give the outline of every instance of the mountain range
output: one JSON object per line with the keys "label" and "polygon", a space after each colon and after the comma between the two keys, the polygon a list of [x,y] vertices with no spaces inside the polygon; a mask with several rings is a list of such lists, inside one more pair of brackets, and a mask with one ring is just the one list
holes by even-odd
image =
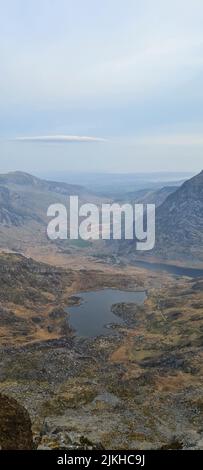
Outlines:
{"label": "mountain range", "polygon": [[[50,204],[59,202],[67,206],[67,196],[78,194],[81,203],[88,202],[100,203],[104,201],[83,186],[44,180],[23,172],[18,171],[0,175],[0,248],[21,251],[30,246],[47,244],[46,230],[47,222],[47,209]],[[203,170],[200,173],[183,183],[180,187],[174,186],[166,186],[154,191],[146,189],[129,193],[129,202],[134,198],[134,202],[145,203],[156,203],[156,241],[155,248],[143,256],[151,256],[163,260],[180,260],[192,262],[203,262]],[[135,253],[135,241],[122,240],[120,244],[112,242],[112,252],[116,247],[117,254],[130,256]]]}
{"label": "mountain range", "polygon": [[47,214],[47,210],[50,204],[59,203],[63,204],[67,207],[68,196],[73,195],[78,195],[80,202],[85,202],[95,200],[95,197],[85,188],[79,185],[73,185],[65,183],[44,180],[23,172],[18,171],[0,175],[0,248],[8,249],[18,251],[24,251],[25,247],[36,244],[39,245],[46,244],[48,241],[46,237],[46,229],[48,221]]}

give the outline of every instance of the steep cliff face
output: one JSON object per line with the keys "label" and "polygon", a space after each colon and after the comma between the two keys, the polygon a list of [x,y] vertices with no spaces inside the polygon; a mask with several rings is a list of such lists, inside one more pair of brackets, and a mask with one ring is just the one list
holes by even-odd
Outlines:
{"label": "steep cliff face", "polygon": [[187,181],[175,192],[169,196],[157,210],[156,237],[157,238],[155,251],[163,256],[167,254],[168,257],[193,258],[203,260],[203,170],[199,174]]}
{"label": "steep cliff face", "polygon": [[27,410],[14,399],[0,394],[0,448],[3,450],[30,450],[34,448],[33,441],[31,426],[31,421]]}
{"label": "steep cliff face", "polygon": [[[183,183],[180,187],[166,198],[162,204],[157,207],[156,214],[156,241],[154,250],[144,253],[145,258],[149,255],[168,260],[177,260],[193,262],[203,262],[203,170],[199,174]],[[120,255],[128,255],[137,254],[135,241],[122,240],[121,242],[114,245]],[[144,254],[138,253],[139,256]]]}

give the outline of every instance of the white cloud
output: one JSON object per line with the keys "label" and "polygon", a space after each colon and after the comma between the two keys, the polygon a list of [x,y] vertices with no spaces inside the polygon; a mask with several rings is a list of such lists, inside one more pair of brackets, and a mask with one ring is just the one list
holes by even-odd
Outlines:
{"label": "white cloud", "polygon": [[77,142],[81,143],[102,142],[107,142],[107,140],[102,138],[90,136],[85,136],[65,135],[50,135],[46,136],[30,136],[18,137],[14,140],[24,142],[36,142],[57,143],[72,143]]}

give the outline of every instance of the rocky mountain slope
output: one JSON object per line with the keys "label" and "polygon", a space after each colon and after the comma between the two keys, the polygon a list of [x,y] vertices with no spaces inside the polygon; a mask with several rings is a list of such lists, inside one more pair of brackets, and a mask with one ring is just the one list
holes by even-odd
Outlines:
{"label": "rocky mountain slope", "polygon": [[[1,186],[0,187],[0,225],[3,226],[17,226],[15,227],[22,225],[25,221],[26,218],[20,210],[19,208],[15,207],[14,206],[12,199],[11,193],[7,187]],[[14,199],[16,195],[14,193]]]}
{"label": "rocky mountain slope", "polygon": [[168,196],[177,190],[178,186],[164,186],[161,188],[156,190],[148,189],[143,189],[133,192],[127,193],[124,197],[124,202],[130,202],[133,204],[137,203],[146,204],[155,204],[156,206],[157,207],[161,205],[165,200]]}
{"label": "rocky mountain slope", "polygon": [[68,208],[68,196],[73,195],[77,195],[82,203],[85,202],[95,200],[94,195],[90,193],[82,186],[43,180],[29,174],[17,171],[2,175],[0,175],[0,247],[17,251],[24,251],[27,247],[39,245],[40,246],[47,245],[49,242],[46,235],[46,228],[48,223],[47,210],[50,204],[59,203],[63,204]]}
{"label": "rocky mountain slope", "polygon": [[[202,317],[203,299],[202,280],[176,279],[156,273],[149,273],[131,268],[128,273],[116,268],[73,271],[51,267],[13,254],[1,254],[0,305],[1,333],[0,366],[0,445],[4,448],[19,448],[32,446],[29,417],[24,408],[28,411],[32,424],[34,446],[43,449],[91,449],[95,448],[118,449],[202,448],[203,442],[202,423]],[[125,303],[114,305],[114,313],[125,320],[125,324],[117,326],[115,335],[101,336],[94,338],[81,338],[74,336],[68,325],[68,315],[63,308],[74,300],[73,295],[83,290],[109,286],[125,289],[146,289],[148,293],[145,303],[141,306]],[[5,436],[12,414],[18,418],[18,425],[9,430],[9,435]],[[22,432],[24,426],[27,430],[27,443]]]}
{"label": "rocky mountain slope", "polygon": [[[123,240],[118,244],[114,244],[117,252],[120,256],[124,255],[131,256],[133,255],[146,258],[153,257],[153,259],[159,259],[169,261],[184,261],[192,263],[203,263],[203,170],[200,173],[182,184],[179,188],[174,191],[164,200],[162,204],[158,205],[156,212],[156,239],[155,248],[148,252],[136,252],[135,245],[135,241],[129,241]],[[145,202],[150,203],[149,198]],[[156,201],[151,200],[156,205]],[[112,249],[114,248],[112,242]]]}
{"label": "rocky mountain slope", "polygon": [[193,260],[194,259],[203,261],[203,170],[199,174],[184,183],[179,189],[169,196],[157,210],[156,227],[156,242],[155,253],[168,258],[173,257]]}

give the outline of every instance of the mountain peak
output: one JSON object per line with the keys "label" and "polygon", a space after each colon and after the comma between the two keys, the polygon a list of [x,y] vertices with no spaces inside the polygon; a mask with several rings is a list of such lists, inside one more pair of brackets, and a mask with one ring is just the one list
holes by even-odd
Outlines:
{"label": "mountain peak", "polygon": [[39,180],[38,178],[25,172],[19,171],[13,171],[15,172],[11,172],[4,174],[0,175],[0,183],[3,184],[7,184],[12,183],[10,184],[27,185],[32,185],[36,184]]}
{"label": "mountain peak", "polygon": [[3,174],[0,175],[0,185],[9,187],[13,185],[20,186],[24,187],[29,186],[33,189],[45,191],[50,191],[66,195],[75,194],[79,194],[87,192],[85,188],[79,185],[71,184],[63,182],[52,181],[39,178],[28,173],[21,171],[16,171]]}

